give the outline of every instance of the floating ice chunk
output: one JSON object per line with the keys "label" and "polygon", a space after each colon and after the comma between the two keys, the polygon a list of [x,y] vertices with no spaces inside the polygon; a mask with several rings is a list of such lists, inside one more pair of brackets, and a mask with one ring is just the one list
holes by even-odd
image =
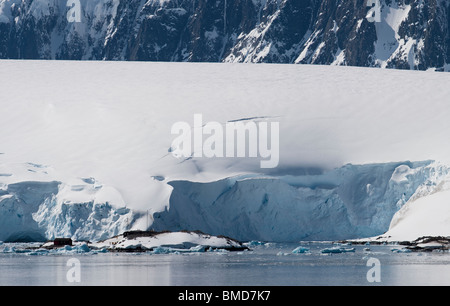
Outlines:
{"label": "floating ice chunk", "polygon": [[394,248],[390,250],[395,253],[409,253],[412,251],[410,250],[405,248],[399,249]]}
{"label": "floating ice chunk", "polygon": [[82,253],[86,252],[90,252],[90,248],[89,247],[86,243],[82,243],[82,244],[77,246],[76,249],[78,252],[82,252]]}
{"label": "floating ice chunk", "polygon": [[56,248],[51,250],[51,253],[54,254],[60,254],[73,253],[72,250],[72,246],[66,245],[60,248]]}
{"label": "floating ice chunk", "polygon": [[303,247],[304,246],[300,246],[296,248],[292,251],[292,253],[297,254],[304,253],[308,253],[310,251],[309,248]]}
{"label": "floating ice chunk", "polygon": [[351,252],[355,252],[355,248],[349,248],[337,247],[334,247],[330,248],[326,248],[321,250],[321,253],[342,253]]}
{"label": "floating ice chunk", "polygon": [[74,245],[75,246],[66,245],[63,247],[51,250],[56,254],[65,254],[82,253],[86,253],[91,251],[91,250],[87,244],[88,243],[80,243],[82,244]]}
{"label": "floating ice chunk", "polygon": [[13,247],[7,246],[3,248],[2,252],[5,253],[13,253],[15,252],[15,248]]}
{"label": "floating ice chunk", "polygon": [[106,248],[100,248],[100,249],[92,251],[93,254],[100,253],[107,253],[108,251],[108,249]]}
{"label": "floating ice chunk", "polygon": [[183,249],[168,247],[162,247],[164,246],[157,247],[153,249],[152,254],[179,254],[192,253],[213,252],[225,252],[224,250],[216,249],[202,245],[198,245],[187,249]]}
{"label": "floating ice chunk", "polygon": [[24,249],[18,248],[14,248],[14,252],[20,254],[24,254],[32,252],[30,249]]}
{"label": "floating ice chunk", "polygon": [[219,248],[214,248],[210,247],[205,251],[209,252],[213,252],[219,254],[225,254],[229,252],[227,249]]}
{"label": "floating ice chunk", "polygon": [[47,255],[49,254],[49,250],[45,249],[36,249],[38,250],[30,251],[27,255],[33,256],[42,255]]}
{"label": "floating ice chunk", "polygon": [[255,240],[245,243],[246,246],[257,246],[264,245],[267,243],[260,241],[256,241]]}
{"label": "floating ice chunk", "polygon": [[281,251],[276,254],[278,256],[285,256],[289,255],[289,253],[281,252]]}
{"label": "floating ice chunk", "polygon": [[4,253],[9,253],[24,254],[29,253],[33,250],[29,249],[23,248],[19,246],[20,247],[14,246],[12,246],[6,245],[1,252]]}
{"label": "floating ice chunk", "polygon": [[155,247],[151,253],[154,254],[168,254],[172,252],[170,248],[164,247],[157,247],[156,249]]}

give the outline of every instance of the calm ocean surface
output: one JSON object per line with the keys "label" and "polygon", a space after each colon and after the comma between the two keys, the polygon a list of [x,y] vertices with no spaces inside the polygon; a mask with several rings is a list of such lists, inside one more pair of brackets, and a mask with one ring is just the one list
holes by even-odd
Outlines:
{"label": "calm ocean surface", "polygon": [[[68,286],[117,286],[122,285],[157,286],[257,286],[340,285],[366,285],[370,286],[391,285],[450,285],[450,252],[418,253],[397,253],[391,249],[401,248],[391,245],[367,246],[344,246],[356,249],[352,252],[333,254],[322,254],[322,250],[334,246],[326,243],[280,244],[270,243],[251,247],[253,251],[235,252],[180,253],[162,254],[138,253],[87,253],[31,255],[30,253],[0,253],[0,285],[43,286],[47,285]],[[291,253],[299,245],[308,248],[309,252],[298,254]]]}

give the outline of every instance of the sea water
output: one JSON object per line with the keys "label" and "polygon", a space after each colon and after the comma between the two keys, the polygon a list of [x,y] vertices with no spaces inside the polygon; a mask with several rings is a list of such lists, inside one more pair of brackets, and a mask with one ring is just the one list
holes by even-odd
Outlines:
{"label": "sea water", "polygon": [[[0,252],[0,285],[48,286],[118,286],[122,285],[159,286],[281,286],[316,285],[338,286],[347,285],[368,286],[391,285],[450,285],[450,252],[440,252],[421,253],[413,252],[399,252],[402,246],[384,245],[371,245],[339,246],[348,251],[339,253],[323,251],[332,248],[336,248],[336,244],[326,243],[298,243],[290,244],[268,243],[249,244],[251,251],[233,252],[204,252],[156,254],[152,253],[102,253],[92,252],[59,254],[28,252],[24,253],[10,252]],[[15,246],[3,244],[3,250]]]}

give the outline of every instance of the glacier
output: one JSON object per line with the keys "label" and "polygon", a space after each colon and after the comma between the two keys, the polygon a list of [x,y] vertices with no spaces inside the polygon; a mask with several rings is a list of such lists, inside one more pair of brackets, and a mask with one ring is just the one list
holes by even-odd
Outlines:
{"label": "glacier", "polygon": [[[416,215],[430,216],[428,222],[414,221],[414,236],[426,231],[421,226],[439,217],[439,225],[432,233],[445,233],[448,171],[450,148],[448,144],[450,110],[448,103],[450,75],[439,73],[309,65],[256,65],[222,64],[44,61],[2,61],[0,65],[0,196],[0,241],[42,241],[64,236],[77,240],[99,241],[130,230],[200,230],[211,235],[226,235],[238,240],[257,241],[329,240],[373,237],[397,230],[396,239],[410,232],[409,220],[415,220]],[[280,129],[280,164],[276,169],[261,169],[259,161],[249,158],[196,158],[176,159],[170,152],[172,142],[171,127],[175,122],[192,122],[193,114],[202,113],[205,122],[212,121],[224,124],[238,120],[278,121]],[[438,209],[435,215],[424,214],[429,202]]]}
{"label": "glacier", "polygon": [[[173,188],[166,210],[152,213],[150,230],[161,231],[199,230],[212,235],[223,235],[244,241],[252,240],[286,242],[321,240],[337,240],[376,236],[387,232],[395,214],[411,199],[417,196],[418,192],[423,196],[425,188],[439,185],[449,172],[449,168],[431,161],[356,165],[348,165],[321,173],[316,171],[311,174],[274,176],[243,175],[206,183],[187,181],[172,181],[167,183]],[[86,240],[99,241],[118,235],[131,228],[144,213],[127,208],[116,190],[100,184],[92,178],[78,180],[76,185],[53,181],[45,182],[23,182],[3,185],[0,194],[0,241],[45,241],[60,237],[70,237],[75,240]]]}
{"label": "glacier", "polygon": [[12,174],[3,177],[8,178],[14,175],[20,175],[20,171],[28,171],[35,180],[15,182],[9,184],[0,176],[0,241],[13,242],[46,241],[61,237],[70,237],[76,240],[102,240],[124,232],[139,214],[133,212],[124,206],[120,195],[114,188],[101,185],[92,178],[82,178],[65,182],[53,181],[49,178],[40,177],[40,182],[36,176],[42,175],[49,176],[45,166],[29,163],[8,167],[15,170]]}
{"label": "glacier", "polygon": [[170,200],[170,207],[164,211],[155,213],[152,228],[156,230],[192,230],[196,229],[216,235],[226,235],[244,241],[255,240],[285,242],[320,240],[336,240],[352,238],[376,236],[387,231],[394,215],[416,192],[421,186],[436,185],[448,172],[448,168],[440,166],[430,161],[415,162],[357,165],[349,165],[319,174],[296,176],[266,177],[234,177],[210,183],[198,183],[186,181],[176,181],[168,183],[174,188]]}

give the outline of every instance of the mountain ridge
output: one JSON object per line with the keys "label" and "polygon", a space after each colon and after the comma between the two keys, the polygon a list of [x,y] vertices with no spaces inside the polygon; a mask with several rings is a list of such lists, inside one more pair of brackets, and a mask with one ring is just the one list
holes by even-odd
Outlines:
{"label": "mountain ridge", "polygon": [[337,3],[330,0],[215,0],[151,0],[147,1],[99,0],[92,1],[80,0],[81,10],[80,23],[69,22],[67,16],[69,8],[66,0],[0,0],[0,58],[7,59],[113,60],[134,61],[221,62],[284,63],[361,66],[418,70],[434,69],[440,71],[450,71],[450,4],[444,1],[394,0],[380,0],[380,22],[370,22],[366,17],[370,8],[365,0],[354,0]]}

